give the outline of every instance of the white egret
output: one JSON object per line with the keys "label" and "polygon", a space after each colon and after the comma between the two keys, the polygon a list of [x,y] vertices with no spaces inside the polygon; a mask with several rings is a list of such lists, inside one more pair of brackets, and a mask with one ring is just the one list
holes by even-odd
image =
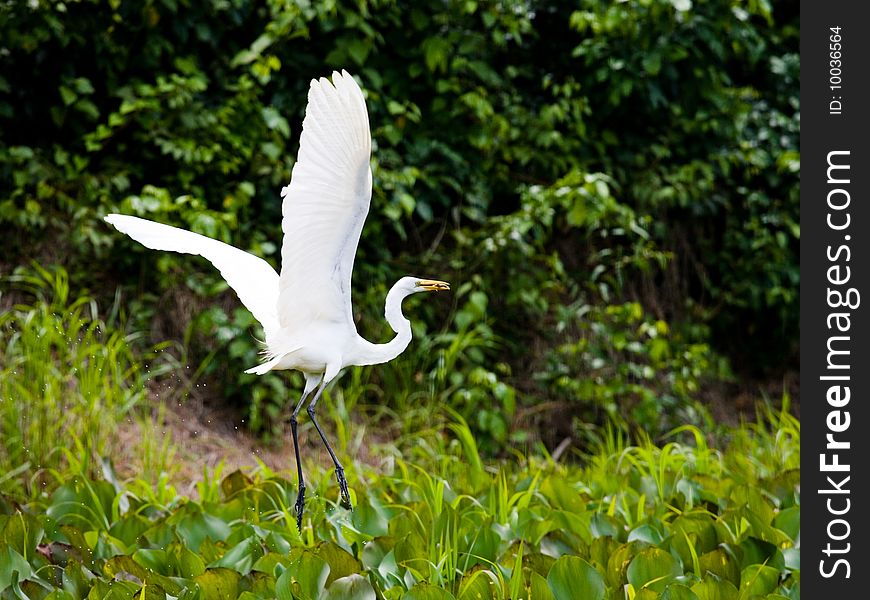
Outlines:
{"label": "white egret", "polygon": [[109,214],[105,220],[148,248],[200,255],[209,260],[265,329],[265,362],[246,371],[260,375],[273,370],[296,369],[304,373],[305,387],[290,419],[299,483],[296,510],[300,531],[305,500],[305,489],[297,433],[297,415],[307,399],[311,398],[307,410],[335,465],[342,506],[352,508],[344,470],[315,417],[315,407],[326,385],[346,366],[379,364],[392,360],[406,349],[412,338],[411,324],[400,311],[403,298],[418,292],[450,289],[447,282],[403,276],[387,293],[384,317],[396,335],[389,343],[375,344],[363,339],[356,330],[351,309],[351,277],[354,258],[371,199],[372,176],[370,167],[371,139],[364,95],[351,75],[333,72],[331,84],[326,78],[311,81],[298,154],[289,186],[282,188],[283,240],[280,275],[263,259],[219,241],[192,232],[132,216]]}

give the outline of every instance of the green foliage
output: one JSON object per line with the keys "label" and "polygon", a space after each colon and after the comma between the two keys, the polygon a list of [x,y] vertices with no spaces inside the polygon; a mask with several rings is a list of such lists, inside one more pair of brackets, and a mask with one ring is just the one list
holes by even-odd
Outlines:
{"label": "green foliage", "polygon": [[560,322],[557,326],[577,330],[577,339],[558,346],[547,357],[546,367],[538,374],[555,396],[578,405],[573,412],[589,423],[598,420],[592,415],[583,415],[583,407],[604,410],[611,421],[626,427],[634,425],[649,431],[664,431],[681,423],[702,421],[703,416],[691,400],[698,391],[703,377],[711,374],[710,353],[705,344],[689,343],[672,333],[664,321],[652,319],[644,315],[638,302],[605,307],[581,306],[572,313],[569,306],[566,312],[567,322]]}
{"label": "green foliage", "polygon": [[27,299],[0,314],[0,469],[0,489],[30,494],[39,493],[54,471],[71,463],[92,476],[100,470],[96,459],[110,454],[116,425],[144,396],[145,391],[138,361],[133,356],[130,339],[117,324],[117,304],[111,308],[107,317],[101,318],[94,300],[87,296],[72,297],[66,272],[60,268],[51,271],[36,266],[4,279],[7,286],[21,290]]}
{"label": "green foliage", "polygon": [[[355,301],[361,330],[380,341],[390,334],[384,325],[366,325],[381,315],[383,291],[406,271],[470,285],[454,306],[415,306],[416,335],[436,336],[432,344],[415,341],[405,362],[351,378],[361,386],[339,392],[348,406],[374,398],[395,412],[448,401],[484,436],[484,448],[504,447],[522,407],[567,402],[577,422],[617,413],[656,433],[697,412],[690,399],[704,379],[723,376],[722,353],[743,370],[777,370],[796,357],[798,258],[798,13],[790,3],[676,1],[551,3],[526,1],[418,3],[411,7],[379,0],[353,3],[264,1],[20,2],[0,7],[0,236],[10,241],[7,265],[38,256],[65,264],[74,280],[108,296],[116,289],[107,277],[141,293],[134,327],[145,330],[159,303],[174,297],[207,312],[165,334],[190,341],[188,358],[199,374],[219,384],[225,398],[248,403],[249,423],[257,430],[275,433],[281,408],[300,391],[300,380],[242,376],[256,358],[258,330],[224,300],[226,288],[201,260],[147,251],[105,227],[99,217],[114,210],[181,226],[232,243],[276,263],[281,235],[278,190],[290,180],[309,79],[343,67],[358,75],[366,92],[375,145],[373,202],[356,262]],[[602,370],[598,359],[618,361]]]}
{"label": "green foliage", "polygon": [[[9,307],[0,316],[0,484],[0,491],[20,497],[33,497],[55,488],[55,480],[71,472],[90,477],[104,471],[108,460],[118,448],[118,424],[133,415],[146,396],[146,381],[173,368],[173,363],[159,353],[160,347],[134,354],[137,334],[127,334],[120,322],[120,296],[102,316],[95,300],[87,294],[74,295],[66,271],[61,268],[47,269],[35,264],[2,279],[3,293],[0,298]],[[143,435],[133,452],[137,452],[146,480],[155,480],[168,469],[172,450],[165,441],[159,446],[153,437],[153,421],[145,415],[136,416]],[[143,369],[142,357],[148,362]]]}
{"label": "green foliage", "polygon": [[42,597],[50,593],[71,597],[218,598],[351,599],[396,598],[513,599],[695,598],[700,600],[762,596],[799,598],[799,476],[799,440],[790,433],[793,423],[787,413],[767,412],[756,424],[737,433],[739,441],[717,453],[706,446],[701,432],[693,429],[695,444],[624,446],[614,438],[590,455],[587,468],[528,459],[483,467],[481,457],[468,458],[468,427],[458,420],[455,424],[456,440],[437,436],[408,448],[409,463],[398,459],[384,470],[355,466],[357,507],[350,513],[329,500],[338,496],[331,472],[316,472],[310,479],[315,500],[310,502],[301,536],[294,525],[295,486],[264,467],[252,474],[207,475],[201,487],[213,490],[196,501],[172,495],[143,496],[136,481],[125,487],[81,477],[66,481],[52,494],[20,507],[0,503],[0,597]]}

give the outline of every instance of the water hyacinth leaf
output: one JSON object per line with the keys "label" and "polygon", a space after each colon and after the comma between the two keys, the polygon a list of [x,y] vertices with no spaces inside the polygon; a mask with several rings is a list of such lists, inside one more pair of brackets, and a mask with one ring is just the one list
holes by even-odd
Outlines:
{"label": "water hyacinth leaf", "polygon": [[239,587],[240,575],[236,572],[232,570],[224,568],[216,568],[214,569],[209,569],[194,579],[202,591],[202,596],[203,600],[236,600],[239,592]]}
{"label": "water hyacinth leaf", "polygon": [[277,577],[281,575],[286,567],[290,562],[287,556],[279,554],[273,552],[269,552],[256,561],[252,567],[252,571],[262,572]]}
{"label": "water hyacinth leaf", "polygon": [[796,548],[787,548],[782,551],[785,568],[794,571],[800,571],[800,549]]}
{"label": "water hyacinth leaf", "polygon": [[4,543],[0,545],[0,591],[3,591],[15,582],[32,577],[33,573],[31,566],[24,557],[8,545]]}
{"label": "water hyacinth leaf", "polygon": [[174,575],[186,578],[194,578],[205,572],[205,564],[201,557],[190,550],[185,546],[177,542],[169,545],[167,549],[167,556],[170,567]]}
{"label": "water hyacinth leaf", "polygon": [[692,591],[698,596],[699,600],[738,600],[739,596],[738,589],[728,581],[722,580],[713,575],[708,575],[691,587]]}
{"label": "water hyacinth leaf", "polygon": [[372,537],[385,536],[389,531],[389,517],[380,505],[372,502],[365,502],[354,508],[351,518],[351,521],[357,530]]}
{"label": "water hyacinth leaf", "polygon": [[278,600],[293,600],[293,593],[292,589],[293,579],[289,569],[283,572],[277,579],[275,585],[275,593]]}
{"label": "water hyacinth leaf", "polygon": [[591,565],[581,558],[574,556],[563,556],[553,564],[547,577],[547,581],[555,600],[571,600],[575,598],[582,598],[590,600],[602,600],[605,596],[605,585],[603,576]]}
{"label": "water hyacinth leaf", "polygon": [[138,591],[134,592],[134,600],[167,600],[167,594],[159,585],[151,585],[145,584]]}
{"label": "water hyacinth leaf", "polygon": [[326,587],[330,586],[335,580],[346,577],[353,574],[359,574],[362,570],[362,564],[352,555],[333,542],[324,542],[314,550],[315,555],[324,560],[329,566],[330,570],[329,575],[326,581]]}
{"label": "water hyacinth leaf", "polygon": [[75,598],[83,598],[87,596],[90,585],[88,577],[86,576],[82,566],[74,561],[70,561],[65,567],[61,576],[61,582],[63,589],[69,593]]}
{"label": "water hyacinth leaf", "polygon": [[616,547],[606,559],[607,561],[606,580],[608,585],[612,587],[619,587],[628,581],[626,574],[628,568],[635,556],[647,546],[640,542],[630,542]]}
{"label": "water hyacinth leaf", "polygon": [[218,560],[210,564],[209,567],[223,567],[232,569],[245,576],[252,570],[253,564],[265,554],[259,542],[256,538],[252,537],[238,543],[229,550]]}
{"label": "water hyacinth leaf", "polygon": [[30,514],[17,512],[8,517],[0,532],[0,539],[26,559],[30,559],[43,535],[44,529],[41,520]]}
{"label": "water hyacinth leaf", "polygon": [[547,581],[544,577],[536,572],[532,572],[529,579],[530,598],[533,598],[537,600],[555,600],[552,590],[551,590]]}
{"label": "water hyacinth leaf", "polygon": [[740,584],[740,567],[738,562],[731,553],[722,548],[717,549],[703,554],[699,557],[699,563],[701,571],[698,575],[703,575],[709,572],[714,574],[730,582],[736,586]]}
{"label": "water hyacinth leaf", "polygon": [[207,513],[194,509],[193,514],[185,517],[180,514],[175,515],[181,518],[176,526],[176,532],[190,549],[195,552],[199,551],[204,540],[221,541],[226,539],[231,534],[231,529],[227,523],[220,519]]}
{"label": "water hyacinth leaf", "polygon": [[676,583],[670,583],[661,595],[659,600],[700,600],[697,594],[690,588],[682,584]]}
{"label": "water hyacinth leaf", "polygon": [[54,590],[46,596],[43,600],[76,600],[76,597],[75,597],[64,589],[59,588]]}
{"label": "water hyacinth leaf", "polygon": [[113,524],[109,530],[110,535],[120,540],[129,546],[134,546],[138,537],[148,530],[150,525],[146,520],[136,515],[126,515],[125,517]]}
{"label": "water hyacinth leaf", "polygon": [[609,516],[602,513],[597,513],[591,518],[590,528],[594,537],[601,537],[608,536],[615,539],[618,538],[619,528],[612,517]]}
{"label": "water hyacinth leaf", "polygon": [[648,586],[659,593],[676,577],[682,575],[682,570],[677,560],[669,553],[658,548],[649,548],[637,554],[632,560],[626,572],[628,581],[638,590]]}
{"label": "water hyacinth leaf", "polygon": [[[473,572],[469,575],[465,575],[460,583],[458,596],[458,600],[492,600],[493,596],[493,580],[490,578],[495,576],[491,571],[478,570]],[[546,588],[546,582],[544,579],[544,585]]]}
{"label": "water hyacinth leaf", "polygon": [[159,574],[168,575],[169,567],[169,562],[167,552],[159,549],[140,549],[133,553],[132,558],[135,562],[142,566]]}
{"label": "water hyacinth leaf", "polygon": [[741,581],[740,588],[741,594],[748,596],[763,596],[773,592],[777,587],[779,579],[779,570],[766,565],[750,565],[744,569],[741,575]]}
{"label": "water hyacinth leaf", "polygon": [[449,591],[439,588],[427,583],[417,583],[401,597],[401,600],[455,600],[455,598]]}
{"label": "water hyacinth leaf", "polygon": [[224,498],[230,499],[237,494],[249,488],[253,481],[246,475],[239,470],[236,470],[221,481],[220,488]]}
{"label": "water hyacinth leaf", "polygon": [[[745,568],[751,565],[758,564],[766,564],[770,565],[781,566],[781,564],[777,565],[777,558],[778,548],[773,544],[754,537],[748,537],[740,543],[739,548],[741,559],[741,567]],[[779,561],[782,560],[780,555]]]}
{"label": "water hyacinth leaf", "polygon": [[775,527],[788,535],[792,540],[796,540],[800,532],[800,506],[795,506],[779,511],[773,522]]}
{"label": "water hyacinth leaf", "polygon": [[336,579],[329,585],[322,600],[376,600],[376,595],[374,589],[367,579],[360,575],[355,573],[348,576]]}
{"label": "water hyacinth leaf", "polygon": [[176,581],[166,576],[160,574],[147,567],[140,564],[130,556],[121,555],[115,556],[107,561],[103,569],[106,574],[114,578],[128,578],[132,576],[141,584],[160,586],[165,592],[176,596],[181,592],[182,588]]}
{"label": "water hyacinth leaf", "polygon": [[[660,598],[660,594],[654,591],[650,587],[646,587],[639,590],[635,590],[633,595],[634,600],[657,600]],[[630,584],[628,584],[627,588],[634,590],[633,586]]]}
{"label": "water hyacinth leaf", "polygon": [[317,600],[324,589],[330,573],[330,566],[325,560],[312,552],[306,550],[297,558],[291,564],[283,575],[291,574],[293,584],[292,588],[293,594],[298,600]]}
{"label": "water hyacinth leaf", "polygon": [[627,539],[629,542],[634,541],[642,541],[652,545],[659,545],[662,541],[663,538],[660,532],[655,528],[649,524],[643,524],[630,531]]}

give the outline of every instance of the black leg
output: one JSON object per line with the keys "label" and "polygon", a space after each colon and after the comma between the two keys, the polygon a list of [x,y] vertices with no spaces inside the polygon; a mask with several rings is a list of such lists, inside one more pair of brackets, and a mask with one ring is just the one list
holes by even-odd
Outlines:
{"label": "black leg", "polygon": [[344,473],[344,469],[333,450],[322,430],[315,416],[315,406],[325,386],[321,386],[318,390],[307,409],[309,415],[326,447],[329,454],[335,465],[337,479],[340,490],[341,499],[340,503],[342,507],[352,511],[352,504],[350,500],[349,492],[347,482]]}
{"label": "black leg", "polygon": [[304,508],[304,499],[305,487],[298,441],[297,424],[298,426],[297,416],[309,392],[304,391],[291,416],[290,421],[296,462],[298,475],[298,493],[295,505],[297,520],[297,527],[301,534],[302,526],[302,520]]}

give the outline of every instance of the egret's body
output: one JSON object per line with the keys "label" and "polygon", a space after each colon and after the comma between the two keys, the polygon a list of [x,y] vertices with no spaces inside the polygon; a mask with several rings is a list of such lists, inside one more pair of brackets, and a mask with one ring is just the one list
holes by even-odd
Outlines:
{"label": "egret's body", "polygon": [[371,199],[372,174],[370,168],[371,138],[363,93],[349,74],[333,72],[332,84],[324,78],[311,81],[299,152],[289,185],[282,190],[283,240],[280,276],[265,260],[217,240],[188,231],[131,216],[111,214],[105,220],[149,248],[201,255],[211,261],[265,330],[265,362],[245,371],[261,375],[273,370],[295,369],[305,374],[306,387],[290,419],[298,470],[297,524],[301,528],[305,489],[298,449],[297,416],[306,399],[312,398],[307,410],[334,461],[343,505],[350,507],[350,499],[342,467],[315,418],[314,409],[323,389],[346,366],[379,364],[393,359],[406,349],[412,338],[410,323],[401,313],[402,299],[416,292],[450,289],[446,282],[408,277],[401,278],[388,292],[384,314],[396,336],[385,344],[374,344],[359,336],[351,313],[351,277],[354,257]]}

